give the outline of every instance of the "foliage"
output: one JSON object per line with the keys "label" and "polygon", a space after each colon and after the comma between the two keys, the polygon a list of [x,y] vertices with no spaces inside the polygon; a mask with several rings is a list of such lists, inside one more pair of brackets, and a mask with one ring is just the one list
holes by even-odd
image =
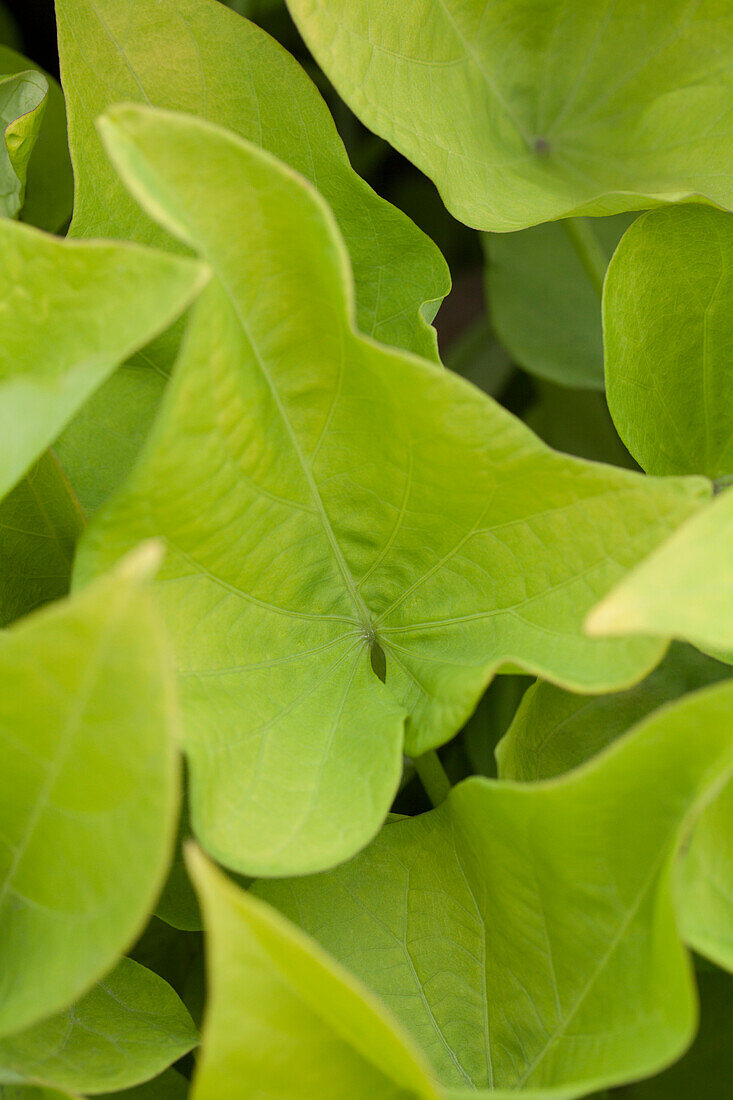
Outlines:
{"label": "foliage", "polygon": [[42,24],[20,3],[0,10],[0,1100],[255,1100],[430,1100],[728,1096],[733,995],[733,329],[733,15],[727,0],[654,4],[514,0],[55,0],[59,57],[42,53]]}

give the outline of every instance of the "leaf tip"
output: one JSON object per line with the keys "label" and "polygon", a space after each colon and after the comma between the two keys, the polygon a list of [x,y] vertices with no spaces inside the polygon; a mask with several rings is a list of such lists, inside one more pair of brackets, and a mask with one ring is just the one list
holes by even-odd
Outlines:
{"label": "leaf tip", "polygon": [[121,561],[118,567],[118,575],[131,581],[143,583],[154,579],[161,565],[165,555],[165,546],[162,539],[155,538],[144,541],[127,554]]}

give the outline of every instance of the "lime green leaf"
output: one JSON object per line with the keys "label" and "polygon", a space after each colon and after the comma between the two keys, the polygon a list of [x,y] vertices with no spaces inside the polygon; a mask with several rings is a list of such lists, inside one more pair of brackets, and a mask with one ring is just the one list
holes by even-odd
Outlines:
{"label": "lime green leaf", "polygon": [[[681,926],[686,941],[699,952],[733,973],[733,780],[724,789],[706,810],[694,831],[690,845],[681,868],[680,895],[682,903]],[[733,707],[729,713],[729,723],[733,724]]]}
{"label": "lime green leaf", "polygon": [[26,1030],[0,1040],[0,1081],[15,1082],[22,1080],[38,1082],[89,1094],[127,1088],[153,1077],[194,1047],[197,1042],[197,1033],[188,1013],[171,987],[157,975],[129,959],[122,959],[113,971],[70,1007]]}
{"label": "lime green leaf", "polygon": [[174,837],[178,779],[172,741],[176,719],[167,648],[144,581],[150,573],[152,548],[146,548],[109,575],[70,600],[58,603],[0,634],[0,739],[3,761],[0,786],[0,1034],[17,1031],[62,1008],[84,993],[110,966],[138,932],[164,879]]}
{"label": "lime green leaf", "polygon": [[[212,854],[235,869],[254,874],[317,870],[352,854],[379,828],[398,785],[404,712],[409,712],[406,747],[412,756],[447,741],[467,719],[494,671],[507,661],[587,691],[626,686],[654,666],[664,647],[644,640],[600,645],[584,637],[580,625],[593,600],[697,507],[705,482],[652,479],[555,455],[500,407],[463,380],[425,361],[381,346],[354,332],[346,253],[321,197],[285,167],[227,132],[180,115],[129,106],[114,111],[104,125],[117,164],[146,206],[204,255],[218,276],[197,307],[173,384],[143,459],[118,496],[96,516],[80,548],[79,577],[101,571],[138,541],[156,534],[170,547],[157,589],[177,648],[192,776],[194,828]],[[385,658],[386,687],[374,673]],[[192,156],[207,167],[191,174]]]}
{"label": "lime green leaf", "polygon": [[733,474],[733,260],[733,215],[704,207],[690,206],[652,212],[639,219],[623,238],[608,271],[603,305],[607,396],[613,419],[627,447],[647,472],[657,475],[699,473],[714,479]]}
{"label": "lime green leaf", "polygon": [[657,1071],[682,1054],[695,1033],[696,1005],[690,964],[678,935],[671,883],[675,856],[687,824],[733,769],[733,737],[730,726],[732,682],[703,690],[652,716],[595,760],[567,776],[540,784],[516,784],[473,777],[453,789],[447,801],[429,814],[388,824],[369,848],[350,863],[318,877],[257,883],[256,892],[297,922],[383,999],[429,1058],[442,1083],[481,1090],[568,1087],[583,1093]]}
{"label": "lime green leaf", "polygon": [[29,70],[12,75],[0,75],[0,128],[3,133],[3,140],[0,144],[0,216],[16,217],[23,204],[25,192],[27,166],[41,126],[49,86],[44,76],[36,70]]}
{"label": "lime green leaf", "polygon": [[0,457],[0,498],[12,487],[55,438],[71,416],[122,360],[168,325],[200,290],[208,274],[198,264],[127,244],[65,242],[17,223],[0,219],[0,432],[4,443]]}
{"label": "lime green leaf", "polygon": [[[642,683],[623,693],[599,696],[577,696],[540,681],[527,691],[508,732],[497,747],[496,755],[501,778],[522,781],[536,781],[559,775],[581,765],[647,715],[680,696],[731,676],[730,668],[686,646],[675,644],[662,664]],[[733,971],[733,782],[718,795],[699,820],[681,866],[680,917],[682,932],[687,943],[722,966]],[[733,705],[729,714],[729,723],[733,726]]]}
{"label": "lime green leaf", "polygon": [[[181,247],[139,209],[122,186],[99,141],[93,122],[106,108],[121,101],[137,101],[196,114],[227,127],[277,155],[310,179],[330,203],[349,248],[355,273],[359,328],[383,341],[437,358],[435,334],[429,323],[450,286],[448,270],[438,250],[401,212],[380,198],[353,171],[326,106],[306,73],[267,33],[212,0],[138,0],[120,5],[119,0],[56,0],[61,64],[69,107],[71,146],[75,165],[77,191],[72,236],[118,237],[175,249]],[[179,344],[180,327],[156,342],[137,363],[110,379],[59,441],[58,454],[83,505],[90,514],[117,488],[145,440],[166,379]]]}
{"label": "lime green leaf", "polygon": [[[518,364],[533,374],[562,385],[602,390],[604,386],[603,347],[601,324],[601,290],[608,261],[631,219],[628,214],[591,222],[585,219],[539,225],[514,234],[493,234],[484,238],[488,269],[488,302],[495,330]],[[597,267],[590,268],[594,258]]]}
{"label": "lime green leaf", "polygon": [[708,1100],[729,1100],[733,1068],[733,1045],[730,1038],[733,1033],[733,983],[729,977],[721,973],[707,972],[698,975],[701,999],[701,1012],[700,1031],[691,1049],[681,1061],[661,1075],[625,1088],[614,1100],[688,1100],[696,1095]]}
{"label": "lime green leaf", "polygon": [[601,695],[575,695],[540,680],[528,689],[505,736],[496,748],[499,778],[527,782],[556,777],[582,764],[659,707],[689,692],[730,677],[730,668],[686,645],[674,643],[664,661],[644,680],[625,692]]}
{"label": "lime green leaf", "polygon": [[351,108],[372,129],[393,144],[436,183],[447,207],[457,218],[479,229],[508,231],[575,214],[610,214],[701,196],[720,206],[733,206],[733,136],[730,75],[733,64],[733,13],[728,0],[709,0],[703,5],[683,0],[641,5],[635,0],[618,0],[613,5],[571,0],[538,3],[534,0],[417,0],[397,8],[391,0],[288,0],[289,7],[312,53]]}
{"label": "lime green leaf", "polygon": [[38,71],[46,81],[48,86],[44,112],[34,150],[27,168],[25,200],[20,216],[22,220],[53,233],[65,225],[71,216],[73,199],[73,178],[67,139],[66,111],[63,93],[57,81],[34,63],[8,47],[0,46],[0,74],[19,73],[29,69]]}
{"label": "lime green leaf", "polygon": [[209,1004],[197,1077],[193,1089],[194,1100],[226,1100],[247,1094],[254,1080],[263,1095],[287,1096],[289,1100],[341,1100],[348,1096],[352,1100],[439,1100],[420,1057],[382,1006],[319,948],[272,909],[235,886],[196,850],[191,848],[189,867],[196,883],[208,933]]}
{"label": "lime green leaf", "polygon": [[54,455],[48,450],[0,504],[0,626],[4,626],[41,605],[63,596],[68,592],[75,544],[84,527],[84,520],[78,503]]}
{"label": "lime green leaf", "polygon": [[106,156],[94,128],[95,118],[118,102],[139,102],[195,114],[228,128],[267,149],[310,179],[333,209],[354,264],[359,328],[382,341],[438,358],[434,331],[428,324],[449,287],[448,269],[436,248],[405,215],[380,198],[353,172],[332,120],[316,88],[294,59],[261,29],[212,0],[138,0],[120,5],[119,0],[57,0],[61,63],[70,119],[70,137],[77,189],[72,235],[114,237],[170,247],[173,242],[127,195]]}
{"label": "lime green leaf", "polygon": [[586,627],[591,636],[639,634],[686,640],[723,658],[733,660],[733,571],[731,567],[731,547],[733,543],[733,490],[728,490],[686,523],[624,579],[588,616]]}

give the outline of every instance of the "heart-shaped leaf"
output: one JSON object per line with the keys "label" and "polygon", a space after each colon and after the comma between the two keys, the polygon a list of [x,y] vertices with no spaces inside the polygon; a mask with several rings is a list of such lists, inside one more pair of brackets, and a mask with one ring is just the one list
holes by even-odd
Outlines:
{"label": "heart-shaped leaf", "polygon": [[721,206],[733,206],[733,139],[730,74],[733,63],[733,13],[728,0],[709,0],[704,4],[681,0],[649,4],[626,0],[605,4],[576,0],[416,0],[396,8],[393,0],[288,0],[289,8],[314,56],[353,111],[373,130],[388,140],[435,181],[450,212],[478,229],[513,230],[575,214],[612,214],[701,196]]}
{"label": "heart-shaped leaf", "polygon": [[131,200],[109,162],[93,126],[97,117],[118,102],[138,102],[194,114],[223,126],[267,149],[310,179],[331,206],[348,247],[354,268],[359,325],[363,331],[385,342],[438,358],[434,330],[428,325],[450,285],[446,265],[435,246],[404,214],[377,196],[353,171],[327,108],[313,83],[293,58],[264,31],[214,0],[135,0],[134,5],[113,0],[56,0],[62,73],[68,102],[71,147],[76,176],[76,199],[72,236],[122,238],[163,247],[181,247]]}
{"label": "heart-shaped leaf", "polygon": [[702,690],[650,717],[592,762],[564,777],[537,784],[516,784],[473,777],[458,785],[436,811],[386,825],[376,840],[349,864],[319,876],[257,883],[254,891],[289,916],[382,998],[430,1060],[441,1083],[475,1089],[488,1098],[494,1089],[569,1088],[579,1095],[658,1071],[683,1053],[696,1029],[696,1001],[689,960],[679,938],[672,886],[674,859],[688,823],[733,770],[733,735],[730,728],[733,682]]}
{"label": "heart-shaped leaf", "polygon": [[0,634],[0,741],[3,763],[0,786],[0,1035],[16,1032],[67,1006],[104,974],[139,931],[162,884],[174,839],[179,779],[173,748],[176,715],[168,651],[145,582],[159,557],[147,548],[74,598],[53,605]]}
{"label": "heart-shaped leaf", "polygon": [[209,1004],[198,1071],[193,1090],[194,1100],[233,1100],[247,1094],[255,1080],[262,1095],[286,1096],[291,1100],[344,1100],[439,1100],[420,1057],[383,1007],[316,945],[272,909],[238,888],[195,849],[189,850],[189,867],[196,883],[208,933]]}
{"label": "heart-shaped leaf", "polygon": [[3,443],[0,453],[0,497],[4,496],[48,447],[75,412],[116,366],[176,318],[203,286],[208,274],[197,263],[127,244],[63,241],[17,223],[0,219],[0,433]]}
{"label": "heart-shaped leaf", "polygon": [[30,1081],[94,1095],[114,1089],[125,1089],[153,1077],[193,1048],[198,1041],[195,1027],[177,995],[163,979],[130,959],[121,959],[115,969],[73,1005],[25,1030],[0,1040],[0,1082]]}
{"label": "heart-shaped leaf", "polygon": [[[500,777],[520,781],[535,781],[559,775],[581,765],[647,715],[683,694],[731,677],[730,667],[695,651],[692,647],[674,644],[664,662],[644,681],[626,692],[600,696],[577,696],[540,681],[526,692],[510,728],[495,750]],[[682,863],[679,899],[679,917],[684,938],[690,946],[733,972],[733,783],[729,783],[706,809],[698,822]]]}
{"label": "heart-shaped leaf", "polygon": [[609,406],[617,429],[630,451],[648,473],[660,475],[699,473],[716,480],[733,473],[733,215],[696,205],[651,212],[638,220],[624,236],[607,272],[603,305],[606,382]]}
{"label": "heart-shaped leaf", "polygon": [[[119,495],[96,517],[79,550],[80,577],[105,569],[130,546],[155,533],[170,547],[157,589],[177,647],[192,783],[194,829],[218,859],[249,874],[318,870],[352,854],[378,829],[397,787],[401,766],[403,719],[408,712],[407,751],[416,755],[448,740],[468,717],[493,673],[507,661],[587,691],[625,686],[657,663],[663,646],[642,640],[602,645],[583,636],[582,619],[595,598],[696,508],[704,482],[652,479],[555,455],[494,402],[458,377],[418,358],[384,348],[354,332],[346,255],[327,207],[311,187],[268,155],[215,127],[178,115],[129,106],[113,112],[104,128],[117,165],[145,205],[206,258],[217,278],[196,309],[173,384],[143,459]],[[206,168],[190,173],[195,154]]]}

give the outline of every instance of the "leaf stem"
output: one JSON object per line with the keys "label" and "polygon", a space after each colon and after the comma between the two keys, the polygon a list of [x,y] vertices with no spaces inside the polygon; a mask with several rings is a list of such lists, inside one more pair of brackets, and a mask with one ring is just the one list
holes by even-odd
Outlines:
{"label": "leaf stem", "polygon": [[447,797],[451,789],[451,784],[436,751],[431,750],[413,759],[415,769],[433,807],[439,806]]}
{"label": "leaf stem", "polygon": [[563,219],[562,224],[587,274],[600,297],[602,296],[603,285],[608,264],[608,259],[595,233],[591,227],[589,219],[582,217]]}

